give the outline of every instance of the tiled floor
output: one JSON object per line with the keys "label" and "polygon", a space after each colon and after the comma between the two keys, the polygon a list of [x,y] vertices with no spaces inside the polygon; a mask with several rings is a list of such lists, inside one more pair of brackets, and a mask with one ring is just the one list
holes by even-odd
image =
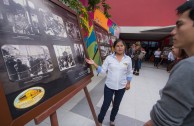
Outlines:
{"label": "tiled floor", "polygon": [[[159,98],[159,90],[163,88],[167,80],[169,75],[161,65],[159,69],[153,67],[153,65],[148,63],[143,63],[142,68],[140,72],[140,76],[134,76],[131,85],[131,89],[125,93],[117,116],[115,121],[117,126],[142,126],[145,121],[149,120],[149,114],[152,107],[156,102]],[[84,91],[81,91],[76,95],[69,101],[60,108],[57,111],[59,126],[95,126],[95,124],[85,96]],[[103,100],[103,92],[105,77],[105,75],[101,75],[97,76],[96,75],[92,78],[92,82],[88,85],[88,89],[97,115],[98,114]],[[105,119],[103,123],[104,126],[108,126],[109,120],[110,111],[109,110],[106,115]],[[45,119],[39,126],[51,126],[49,118]],[[24,126],[35,126],[33,120]]]}

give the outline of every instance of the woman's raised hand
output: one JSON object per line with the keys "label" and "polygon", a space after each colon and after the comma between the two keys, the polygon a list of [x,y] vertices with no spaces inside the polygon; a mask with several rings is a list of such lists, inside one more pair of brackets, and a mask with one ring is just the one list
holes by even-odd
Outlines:
{"label": "woman's raised hand", "polygon": [[95,62],[91,59],[89,59],[85,58],[85,61],[89,64],[94,65]]}

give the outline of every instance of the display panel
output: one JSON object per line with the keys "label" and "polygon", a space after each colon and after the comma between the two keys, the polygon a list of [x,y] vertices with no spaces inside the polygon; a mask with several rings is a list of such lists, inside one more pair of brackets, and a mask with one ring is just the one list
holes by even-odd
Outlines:
{"label": "display panel", "polygon": [[26,113],[35,107],[57,95],[61,92],[87,76],[92,74],[90,66],[85,61],[86,51],[80,31],[79,20],[76,14],[48,0],[4,0],[0,2],[0,47],[1,51],[0,56],[0,81],[3,85],[3,89],[12,119],[15,119]]}
{"label": "display panel", "polygon": [[98,45],[98,48],[100,52],[101,60],[103,61],[106,57],[112,53],[110,42],[110,38],[108,32],[98,24],[94,22],[94,28],[97,41]]}

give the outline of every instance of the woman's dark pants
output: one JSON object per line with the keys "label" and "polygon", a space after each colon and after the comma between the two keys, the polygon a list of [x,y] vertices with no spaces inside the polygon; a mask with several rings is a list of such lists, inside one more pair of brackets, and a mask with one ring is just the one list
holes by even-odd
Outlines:
{"label": "woman's dark pants", "polygon": [[125,92],[125,88],[117,90],[115,90],[108,88],[105,84],[104,91],[104,99],[100,112],[98,116],[98,119],[99,123],[103,123],[101,122],[103,121],[107,111],[109,107],[113,97],[113,93],[115,95],[114,98],[113,106],[110,117],[110,121],[114,121],[119,109],[120,104],[122,99]]}

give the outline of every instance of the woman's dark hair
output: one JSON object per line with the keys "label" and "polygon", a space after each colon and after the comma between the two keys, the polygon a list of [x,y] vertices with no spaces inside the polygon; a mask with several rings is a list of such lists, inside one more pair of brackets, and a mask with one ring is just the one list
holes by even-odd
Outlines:
{"label": "woman's dark hair", "polygon": [[191,18],[194,22],[194,0],[190,0],[188,1],[187,1],[183,4],[177,8],[177,14],[183,14],[185,11],[190,10],[189,14],[190,20]]}
{"label": "woman's dark hair", "polygon": [[118,39],[114,42],[113,46],[115,49],[115,45],[116,46],[118,42],[122,42],[125,47],[126,47],[126,45],[124,41],[120,39]]}

